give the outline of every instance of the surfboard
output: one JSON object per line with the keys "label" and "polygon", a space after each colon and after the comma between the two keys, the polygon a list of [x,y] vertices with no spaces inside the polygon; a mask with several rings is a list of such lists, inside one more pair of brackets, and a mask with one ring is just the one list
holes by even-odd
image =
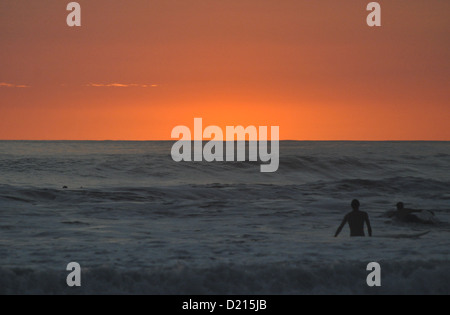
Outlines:
{"label": "surfboard", "polygon": [[379,235],[374,237],[387,238],[389,238],[404,239],[404,238],[409,239],[416,239],[421,237],[422,236],[429,234],[431,231],[427,231],[418,233],[402,234],[395,234]]}

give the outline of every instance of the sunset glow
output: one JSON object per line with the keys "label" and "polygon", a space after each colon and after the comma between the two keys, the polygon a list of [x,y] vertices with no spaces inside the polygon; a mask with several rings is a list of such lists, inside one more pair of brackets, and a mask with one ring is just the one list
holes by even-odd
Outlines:
{"label": "sunset glow", "polygon": [[450,45],[448,41],[450,2],[437,0],[400,2],[380,1],[383,9],[382,28],[370,28],[365,23],[367,14],[365,1],[305,0],[279,1],[245,0],[241,1],[136,1],[78,1],[82,8],[82,27],[70,28],[64,23],[67,13],[64,2],[5,0],[0,3],[0,139],[59,140],[168,140],[173,127],[180,125],[192,126],[194,117],[202,117],[205,125],[280,126],[280,138],[296,140],[450,140],[449,75]]}

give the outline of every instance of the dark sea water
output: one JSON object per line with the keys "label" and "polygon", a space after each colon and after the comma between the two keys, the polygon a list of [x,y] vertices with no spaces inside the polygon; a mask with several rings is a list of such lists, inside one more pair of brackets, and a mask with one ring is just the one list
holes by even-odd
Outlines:
{"label": "dark sea water", "polygon": [[[280,167],[276,173],[260,173],[260,162],[173,162],[170,153],[172,142],[29,142],[2,141],[0,145],[0,293],[74,293],[65,283],[67,263],[77,261],[82,267],[82,286],[76,293],[213,294],[277,294],[428,293],[450,294],[450,142],[301,142],[289,141],[280,143]],[[363,210],[369,212],[374,232],[374,238],[350,239],[347,226],[338,239],[332,236],[354,198],[359,198]],[[399,222],[383,215],[400,201],[412,208],[433,210],[435,217],[424,211],[426,224]],[[383,279],[381,289],[366,286],[367,264],[373,261],[381,263]],[[425,231],[431,231],[418,239],[408,236]]]}

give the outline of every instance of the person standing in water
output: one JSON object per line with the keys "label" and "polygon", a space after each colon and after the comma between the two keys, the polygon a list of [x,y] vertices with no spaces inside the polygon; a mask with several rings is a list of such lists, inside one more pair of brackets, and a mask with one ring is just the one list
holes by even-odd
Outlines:
{"label": "person standing in water", "polygon": [[351,204],[353,211],[347,214],[344,218],[341,224],[337,230],[335,236],[336,237],[338,236],[347,222],[348,222],[350,229],[350,237],[365,237],[364,228],[364,223],[366,223],[368,231],[369,236],[372,236],[372,230],[368,214],[365,212],[359,210],[360,206],[360,202],[356,199],[351,202]]}

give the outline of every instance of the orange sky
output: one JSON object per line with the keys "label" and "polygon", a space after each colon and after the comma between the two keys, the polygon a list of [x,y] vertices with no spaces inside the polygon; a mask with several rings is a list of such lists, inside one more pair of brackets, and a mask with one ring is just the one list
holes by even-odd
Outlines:
{"label": "orange sky", "polygon": [[[178,0],[114,0],[78,1],[82,8],[82,28],[69,28],[66,24],[66,6],[70,1],[1,0],[0,6],[0,139],[95,139],[147,140],[170,139],[171,129],[178,125],[193,126],[193,117],[202,117],[204,125],[279,125],[281,139],[316,140],[450,140],[450,62],[450,1],[435,0],[379,1],[382,7],[382,27],[377,29],[366,26],[366,0]],[[115,83],[122,86],[107,86]]]}

